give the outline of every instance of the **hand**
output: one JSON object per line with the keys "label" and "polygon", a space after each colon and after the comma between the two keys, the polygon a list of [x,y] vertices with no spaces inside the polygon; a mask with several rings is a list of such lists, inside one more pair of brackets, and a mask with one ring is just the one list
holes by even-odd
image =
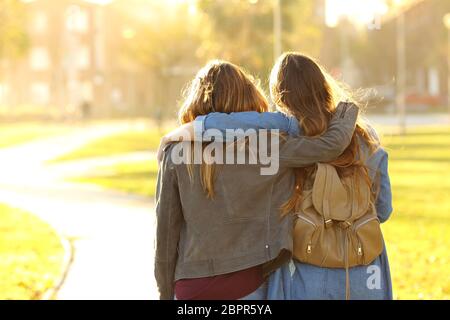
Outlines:
{"label": "hand", "polygon": [[157,159],[159,164],[161,162],[164,154],[164,150],[167,144],[174,142],[187,141],[194,141],[195,139],[194,130],[194,126],[192,122],[180,126],[167,134],[163,136],[160,142],[157,153]]}
{"label": "hand", "polygon": [[160,142],[157,152],[157,158],[158,164],[160,164],[162,160],[164,152],[165,145],[166,146],[169,142],[169,140],[165,137],[167,136],[163,136]]}
{"label": "hand", "polygon": [[359,108],[355,103],[351,102],[346,102],[340,101],[342,102],[339,102],[335,110],[333,117],[334,118],[355,117],[355,115],[357,119],[359,112]]}

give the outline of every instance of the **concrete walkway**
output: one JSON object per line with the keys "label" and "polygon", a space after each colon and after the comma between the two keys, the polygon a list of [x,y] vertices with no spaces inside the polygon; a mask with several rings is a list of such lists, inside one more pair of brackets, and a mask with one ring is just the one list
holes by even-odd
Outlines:
{"label": "concrete walkway", "polygon": [[[12,148],[0,150],[0,202],[32,212],[50,224],[63,236],[70,240],[74,249],[74,257],[66,278],[57,295],[57,299],[154,299],[158,297],[153,275],[154,219],[154,200],[146,198],[102,189],[98,187],[64,182],[63,179],[77,168],[76,172],[86,171],[95,166],[111,162],[111,160],[86,161],[82,163],[61,166],[44,164],[47,160],[77,148],[94,139],[107,135],[129,129],[129,127],[115,124],[111,126],[105,125],[85,128],[61,137],[51,138]],[[147,153],[128,157],[134,159],[150,158],[152,154]],[[123,161],[120,156],[113,161]]]}

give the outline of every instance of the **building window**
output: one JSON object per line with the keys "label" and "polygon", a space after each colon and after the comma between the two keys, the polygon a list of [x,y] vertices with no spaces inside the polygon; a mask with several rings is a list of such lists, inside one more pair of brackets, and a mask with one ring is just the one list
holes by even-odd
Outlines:
{"label": "building window", "polygon": [[0,83],[0,106],[6,104],[7,100],[8,90],[8,86],[6,84],[2,83]]}
{"label": "building window", "polygon": [[45,47],[33,47],[30,53],[30,66],[32,70],[37,71],[41,71],[49,69],[50,65],[50,61],[48,51]]}
{"label": "building window", "polygon": [[81,90],[81,95],[83,100],[88,101],[92,101],[93,97],[93,90],[92,83],[90,82],[86,81],[82,83]]}
{"label": "building window", "polygon": [[36,12],[35,16],[34,14],[33,27],[33,31],[37,33],[45,33],[47,30],[48,24],[47,15],[43,12],[39,11],[41,12]]}
{"label": "building window", "polygon": [[31,97],[32,103],[39,105],[46,105],[49,103],[50,93],[49,86],[47,83],[43,82],[36,82],[31,84]]}
{"label": "building window", "polygon": [[88,69],[90,65],[90,51],[88,47],[87,46],[83,46],[77,50],[77,64],[78,68],[83,69]]}
{"label": "building window", "polygon": [[74,5],[69,7],[66,12],[66,27],[68,31],[75,32],[84,33],[88,31],[89,25],[89,20],[88,13],[80,8],[80,7]]}
{"label": "building window", "polygon": [[428,91],[430,95],[434,96],[438,96],[440,92],[439,73],[438,69],[434,67],[428,69]]}

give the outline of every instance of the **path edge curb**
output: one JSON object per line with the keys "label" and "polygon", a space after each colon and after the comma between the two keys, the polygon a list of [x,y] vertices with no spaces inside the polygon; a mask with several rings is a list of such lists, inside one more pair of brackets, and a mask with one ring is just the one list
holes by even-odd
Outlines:
{"label": "path edge curb", "polygon": [[64,251],[63,261],[62,262],[61,271],[54,284],[51,288],[47,289],[41,297],[40,300],[55,300],[59,291],[64,284],[65,281],[70,270],[72,264],[74,260],[74,247],[72,242],[66,237],[62,235],[58,234],[62,246]]}

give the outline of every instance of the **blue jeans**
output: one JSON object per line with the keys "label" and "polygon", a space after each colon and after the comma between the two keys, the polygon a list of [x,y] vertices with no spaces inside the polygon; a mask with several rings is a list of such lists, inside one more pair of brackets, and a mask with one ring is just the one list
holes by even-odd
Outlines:
{"label": "blue jeans", "polygon": [[267,293],[268,287],[267,282],[264,282],[262,285],[253,292],[244,297],[239,299],[240,300],[267,300]]}
{"label": "blue jeans", "polygon": [[[282,266],[270,275],[268,282],[268,300],[341,300],[345,299],[345,281],[346,277],[344,269],[332,268],[324,268],[302,263],[296,261],[292,261]],[[392,300],[392,286],[389,267],[386,251],[385,249],[382,254],[368,266],[357,266],[349,269],[350,278],[351,300]]]}

